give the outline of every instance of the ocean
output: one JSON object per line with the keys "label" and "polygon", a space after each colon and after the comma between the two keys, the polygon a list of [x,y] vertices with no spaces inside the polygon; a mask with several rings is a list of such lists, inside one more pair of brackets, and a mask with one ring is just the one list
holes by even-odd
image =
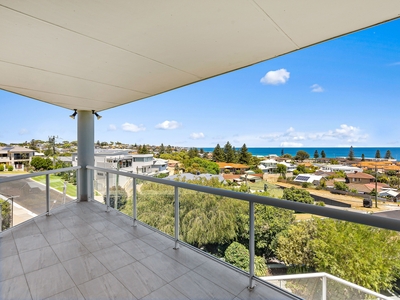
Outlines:
{"label": "ocean", "polygon": [[[306,151],[313,159],[315,150],[317,150],[320,156],[322,150],[324,150],[327,158],[334,158],[347,157],[350,151],[350,147],[304,147],[296,148],[292,147],[288,148],[279,147],[269,148],[263,148],[259,147],[255,148],[250,148],[249,146],[248,150],[252,155],[257,156],[266,156],[271,154],[275,154],[281,156],[282,152],[295,156],[298,150],[302,150]],[[366,159],[371,158],[375,158],[376,151],[379,150],[380,152],[381,158],[385,157],[386,151],[390,149],[391,155],[395,160],[400,159],[400,147],[353,147],[354,156],[357,158],[361,158],[363,153]],[[203,148],[204,151],[208,152],[212,152],[215,148]],[[236,149],[236,150],[240,150],[240,147]],[[223,148],[223,145],[220,146]]]}

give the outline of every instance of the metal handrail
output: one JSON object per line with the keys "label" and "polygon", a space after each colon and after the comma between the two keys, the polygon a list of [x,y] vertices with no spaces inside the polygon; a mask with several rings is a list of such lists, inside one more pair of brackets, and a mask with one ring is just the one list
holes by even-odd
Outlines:
{"label": "metal handrail", "polygon": [[133,178],[133,189],[134,193],[133,198],[133,226],[136,226],[136,179],[144,180],[166,185],[173,186],[175,191],[174,195],[175,205],[175,234],[175,249],[179,249],[179,197],[178,188],[183,188],[205,193],[217,195],[235,199],[249,202],[249,284],[248,289],[253,289],[255,285],[254,283],[255,273],[254,267],[255,251],[254,224],[254,204],[256,203],[308,213],[314,214],[346,221],[393,230],[400,231],[400,220],[392,219],[365,214],[346,211],[291,201],[246,193],[186,183],[186,182],[175,181],[136,174],[116,170],[90,166],[86,166],[87,169],[101,171],[106,174],[107,190],[107,196],[106,203],[108,212],[109,202],[109,173]]}
{"label": "metal handrail", "polygon": [[[325,279],[327,278],[333,280],[349,287],[360,291],[367,294],[377,297],[379,299],[389,300],[392,299],[383,295],[368,289],[340,278],[325,272],[319,272],[317,273],[296,274],[284,275],[270,276],[260,277],[260,279],[267,281],[277,281],[297,279],[316,278],[320,278]],[[325,291],[325,297],[323,297],[323,300],[326,300],[326,280],[323,280],[323,291]]]}
{"label": "metal handrail", "polygon": [[17,180],[30,178],[44,175],[48,175],[56,173],[64,172],[81,169],[83,167],[79,166],[74,166],[76,167],[70,167],[52,170],[45,171],[32,173],[27,174],[15,175],[4,177],[0,178],[0,184],[3,183]]}
{"label": "metal handrail", "polygon": [[[70,171],[77,170],[81,169],[81,166],[77,166],[75,167],[70,167],[58,169],[39,172],[26,174],[9,176],[0,178],[0,184],[4,183],[18,180],[31,178],[39,176],[46,176],[46,185],[45,183],[46,189],[46,215],[50,215],[50,175],[53,174],[57,173]],[[1,210],[0,213],[1,215]]]}
{"label": "metal handrail", "polygon": [[377,216],[371,214],[354,212],[325,207],[269,197],[250,194],[204,186],[197,185],[184,182],[175,181],[130,173],[90,166],[86,166],[87,169],[96,170],[124,176],[158,183],[197,191],[231,198],[244,201],[257,203],[271,206],[313,214],[336,219],[391,230],[400,231],[400,220]]}

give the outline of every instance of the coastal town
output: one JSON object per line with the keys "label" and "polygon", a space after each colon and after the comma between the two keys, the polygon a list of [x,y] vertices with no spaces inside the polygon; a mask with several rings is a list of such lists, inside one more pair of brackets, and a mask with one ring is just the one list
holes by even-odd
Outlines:
{"label": "coastal town", "polygon": [[[292,187],[308,190],[316,202],[363,211],[381,212],[386,208],[390,210],[398,206],[400,181],[400,163],[392,158],[389,149],[383,158],[368,159],[355,157],[351,146],[348,157],[337,158],[327,158],[322,150],[321,156],[316,149],[312,158],[306,151],[299,150],[295,156],[288,154],[271,154],[264,156],[252,156],[245,145],[237,152],[228,141],[223,148],[218,144],[212,152],[206,152],[202,149],[159,145],[157,146],[102,142],[98,141],[95,145],[95,167],[115,169],[125,172],[170,179],[183,179],[187,180],[216,177],[221,182],[228,183],[250,193],[269,190],[271,196],[282,197],[280,190]],[[52,169],[56,166],[60,167],[77,166],[77,143],[65,141],[57,144],[53,137],[46,141],[33,141],[11,145],[0,146],[0,175],[8,175]],[[97,192],[104,195],[106,178],[102,172],[95,172],[94,177]],[[126,183],[122,180],[118,184]],[[195,157],[198,161],[193,163]]]}

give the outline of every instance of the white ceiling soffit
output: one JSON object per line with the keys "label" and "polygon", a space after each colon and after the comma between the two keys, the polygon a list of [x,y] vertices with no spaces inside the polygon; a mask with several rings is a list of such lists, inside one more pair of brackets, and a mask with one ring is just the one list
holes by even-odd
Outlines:
{"label": "white ceiling soffit", "polygon": [[12,92],[70,109],[100,111],[138,100],[278,56],[351,32],[396,18],[400,15],[400,0],[340,0],[332,1],[310,0],[297,1],[293,0],[203,0],[199,1],[177,0],[112,0],[57,1],[53,0],[0,0],[0,88]]}

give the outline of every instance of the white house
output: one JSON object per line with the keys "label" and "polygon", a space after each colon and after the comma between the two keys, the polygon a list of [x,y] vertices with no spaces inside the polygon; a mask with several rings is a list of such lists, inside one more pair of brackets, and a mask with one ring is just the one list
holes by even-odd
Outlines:
{"label": "white house", "polygon": [[322,176],[320,176],[312,174],[298,174],[294,180],[296,182],[307,183],[311,183],[315,185],[317,185],[319,184],[321,179],[322,179]]}
{"label": "white house", "polygon": [[263,173],[272,173],[276,172],[277,168],[277,161],[273,159],[265,159],[267,160],[260,161],[260,163],[257,167],[263,171]]}
{"label": "white house", "polygon": [[338,165],[322,164],[316,166],[320,166],[320,170],[324,171],[325,172],[331,172],[342,171],[345,173],[350,173],[363,172],[363,169],[361,168],[350,166]]}

